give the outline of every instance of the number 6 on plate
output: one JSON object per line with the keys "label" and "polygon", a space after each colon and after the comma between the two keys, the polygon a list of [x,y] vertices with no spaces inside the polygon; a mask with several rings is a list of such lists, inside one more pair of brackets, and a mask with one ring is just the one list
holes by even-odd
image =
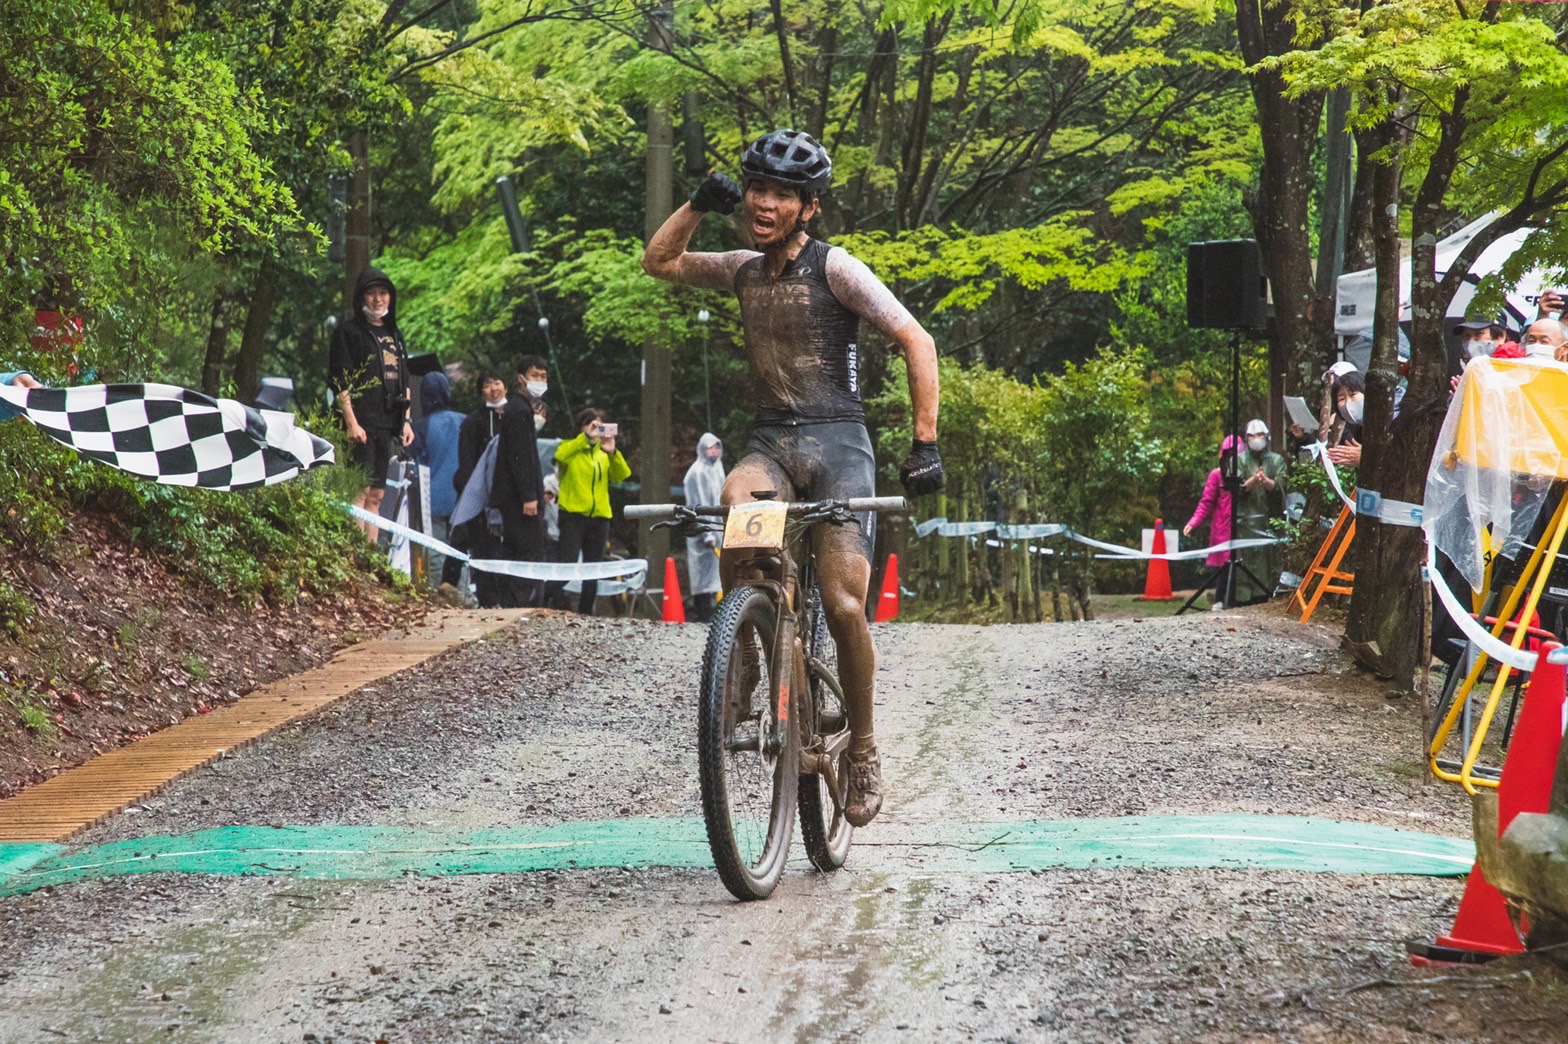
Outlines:
{"label": "number 6 on plate", "polygon": [[727,548],[777,548],[782,547],[788,504],[777,501],[760,501],[732,507],[726,523],[723,545]]}

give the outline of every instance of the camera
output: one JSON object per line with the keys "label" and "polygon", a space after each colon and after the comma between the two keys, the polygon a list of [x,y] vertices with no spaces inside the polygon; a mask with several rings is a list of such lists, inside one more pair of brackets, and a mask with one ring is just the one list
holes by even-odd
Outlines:
{"label": "camera", "polygon": [[617,423],[601,422],[598,434],[601,439],[606,438],[612,438],[618,436],[619,427]]}

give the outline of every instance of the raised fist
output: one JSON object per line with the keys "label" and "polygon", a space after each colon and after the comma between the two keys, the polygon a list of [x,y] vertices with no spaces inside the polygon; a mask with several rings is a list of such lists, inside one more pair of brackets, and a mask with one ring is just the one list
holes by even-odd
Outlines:
{"label": "raised fist", "polygon": [[739,186],[733,179],[721,173],[716,173],[709,176],[693,193],[690,198],[692,208],[700,212],[716,212],[726,215],[732,214],[742,198],[742,192]]}

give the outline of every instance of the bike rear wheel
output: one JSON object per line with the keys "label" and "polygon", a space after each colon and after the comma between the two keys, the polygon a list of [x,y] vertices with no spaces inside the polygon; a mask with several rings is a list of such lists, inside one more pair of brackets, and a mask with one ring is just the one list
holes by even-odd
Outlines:
{"label": "bike rear wheel", "polygon": [[[842,809],[847,799],[848,771],[847,742],[834,760],[835,795],[830,789],[828,777],[813,771],[799,775],[798,800],[802,842],[810,862],[821,872],[838,870],[846,860],[854,828],[843,816]],[[811,671],[807,704],[799,723],[803,741],[813,748],[827,744],[848,728],[847,713],[842,701],[824,679]],[[827,629],[819,598],[814,592],[809,602],[801,633],[809,637],[805,652],[836,676],[837,662],[835,645]]]}
{"label": "bike rear wheel", "polygon": [[732,894],[743,900],[763,899],[772,893],[784,869],[792,836],[795,809],[798,747],[791,721],[778,721],[771,695],[777,668],[773,661],[777,613],[770,595],[759,587],[741,586],[725,596],[710,627],[702,665],[698,731],[698,756],[703,811],[709,843],[720,878]]}

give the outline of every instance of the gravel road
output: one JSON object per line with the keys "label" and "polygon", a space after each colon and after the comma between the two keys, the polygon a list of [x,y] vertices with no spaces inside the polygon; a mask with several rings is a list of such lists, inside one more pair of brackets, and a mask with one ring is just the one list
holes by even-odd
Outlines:
{"label": "gravel road", "polygon": [[[845,871],[823,876],[795,864],[770,902],[735,904],[709,869],[604,869],[465,876],[338,880],[158,873],[90,880],[0,900],[0,1041],[981,1040],[1256,1041],[1559,1040],[1568,1005],[1566,980],[1538,959],[1514,959],[1459,973],[1410,968],[1401,943],[1448,929],[1463,886],[1457,879],[1242,870],[1045,869],[1013,873],[929,872],[890,839],[935,836],[967,822],[1250,812],[1309,815],[1465,837],[1469,808],[1455,787],[1422,786],[1418,764],[1419,708],[1351,670],[1328,632],[1261,609],[1169,619],[1010,627],[879,625],[879,734],[890,797],[882,818],[858,835]],[[201,771],[72,841],[88,844],[229,825],[372,825],[452,831],[699,813],[692,738],[701,629],[541,614],[487,640],[376,684]]]}

